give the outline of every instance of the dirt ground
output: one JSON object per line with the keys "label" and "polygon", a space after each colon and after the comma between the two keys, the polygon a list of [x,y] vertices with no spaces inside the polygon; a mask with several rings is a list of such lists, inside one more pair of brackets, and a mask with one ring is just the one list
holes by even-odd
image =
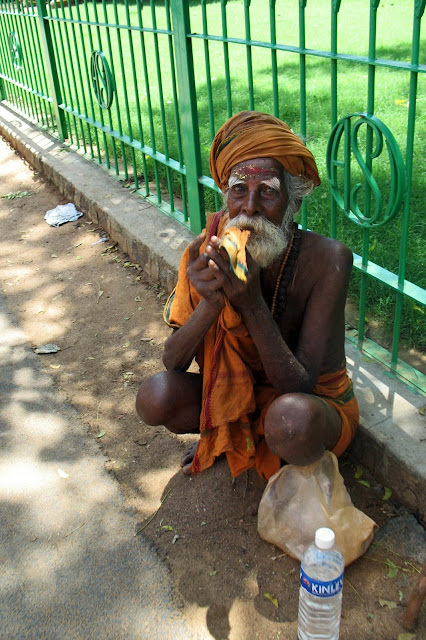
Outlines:
{"label": "dirt ground", "polygon": [[[213,468],[190,480],[180,472],[180,459],[194,436],[176,437],[161,427],[149,428],[138,419],[134,409],[135,394],[141,381],[162,369],[161,352],[169,331],[161,319],[165,294],[147,280],[142,269],[121,252],[86,216],[55,229],[44,221],[44,212],[66,202],[53,187],[33,171],[0,138],[0,276],[8,307],[18,318],[33,347],[53,342],[61,347],[59,353],[39,356],[43,365],[87,425],[87,437],[96,438],[105,455],[106,468],[119,480],[126,502],[135,510],[137,534],[150,538],[173,575],[175,599],[197,626],[206,625],[214,640],[296,639],[300,564],[257,536],[257,518],[250,514],[251,504],[260,498],[265,485],[252,472],[245,473],[233,482],[225,461],[220,459]],[[405,635],[401,622],[410,591],[418,575],[419,563],[410,560],[409,551],[398,543],[374,543],[366,554],[345,571],[341,638],[353,640],[408,640],[425,638],[425,607],[421,615],[417,635]],[[353,502],[383,527],[391,517],[405,515],[404,509],[390,500],[383,501],[384,490],[364,470],[362,479],[370,482],[370,488],[356,481],[356,464],[346,454],[339,464]],[[276,597],[278,607],[265,595]]]}

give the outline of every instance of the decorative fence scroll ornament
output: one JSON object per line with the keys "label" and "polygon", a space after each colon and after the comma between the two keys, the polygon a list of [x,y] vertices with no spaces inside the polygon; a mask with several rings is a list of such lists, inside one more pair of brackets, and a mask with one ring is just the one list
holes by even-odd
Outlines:
{"label": "decorative fence scroll ornament", "polygon": [[110,109],[113,100],[114,90],[114,81],[106,58],[102,51],[97,50],[92,52],[91,57],[91,75],[93,88],[97,101],[102,109]]}
{"label": "decorative fence scroll ornament", "polygon": [[[405,196],[406,186],[406,175],[404,162],[398,145],[392,133],[377,117],[363,113],[354,113],[344,117],[336,123],[329,139],[327,150],[327,170],[331,192],[338,206],[350,220],[365,228],[379,227],[390,221],[397,213]],[[383,198],[376,180],[373,176],[373,162],[381,155],[385,142],[389,158],[390,176],[387,188],[387,203],[384,207]],[[364,183],[358,182],[352,186],[351,179],[351,159],[352,153],[365,177]],[[363,152],[360,148],[360,137],[361,127],[366,127],[363,143]],[[339,170],[343,171],[343,194],[339,188]],[[359,202],[362,192],[364,196],[364,212],[360,207]],[[341,142],[343,147],[340,160],[338,155]]]}
{"label": "decorative fence scroll ornament", "polygon": [[9,36],[9,45],[13,66],[18,70],[22,69],[22,51],[17,34],[12,31]]}

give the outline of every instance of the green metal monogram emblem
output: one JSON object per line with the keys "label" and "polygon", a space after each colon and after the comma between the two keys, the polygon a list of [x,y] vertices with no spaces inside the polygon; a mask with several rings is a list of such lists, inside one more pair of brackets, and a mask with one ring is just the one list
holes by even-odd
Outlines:
{"label": "green metal monogram emblem", "polygon": [[[404,162],[398,145],[392,133],[377,117],[363,113],[354,113],[344,117],[335,124],[329,140],[327,151],[327,171],[332,195],[338,206],[350,220],[365,228],[379,227],[390,221],[397,213],[405,196],[406,186],[406,175]],[[388,157],[384,154],[378,162],[384,148],[385,143]],[[376,162],[373,173],[373,160]]]}
{"label": "green metal monogram emblem", "polygon": [[97,101],[102,109],[110,109],[113,100],[114,90],[114,81],[107,61],[102,51],[98,50],[92,52],[91,59],[91,75],[93,88]]}
{"label": "green metal monogram emblem", "polygon": [[17,34],[12,31],[9,36],[9,45],[13,66],[18,70],[22,69],[22,51]]}

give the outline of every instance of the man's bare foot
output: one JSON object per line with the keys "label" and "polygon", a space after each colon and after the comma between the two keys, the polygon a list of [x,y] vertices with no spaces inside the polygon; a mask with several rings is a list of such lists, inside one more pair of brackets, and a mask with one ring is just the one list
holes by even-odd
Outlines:
{"label": "man's bare foot", "polygon": [[195,455],[198,444],[198,442],[195,442],[189,447],[182,458],[181,462],[182,472],[186,475],[191,475],[190,468]]}

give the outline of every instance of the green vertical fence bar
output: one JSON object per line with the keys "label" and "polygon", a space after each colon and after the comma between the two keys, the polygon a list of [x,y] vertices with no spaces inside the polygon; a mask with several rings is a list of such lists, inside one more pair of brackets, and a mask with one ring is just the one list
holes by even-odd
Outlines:
{"label": "green vertical fence bar", "polygon": [[[0,101],[4,100],[8,99],[7,98],[4,79],[0,77]],[[3,10],[3,4],[2,0],[0,0],[0,18],[1,18]],[[1,46],[1,40],[2,26],[0,23],[0,48]],[[1,54],[0,56],[0,66],[1,64]]]}
{"label": "green vertical fence bar", "polygon": [[[206,78],[208,101],[210,132],[210,142],[213,141],[215,134],[215,124],[213,104],[213,99],[211,81],[211,79],[209,45],[207,38],[204,38],[204,50],[205,60]],[[201,0],[202,15],[203,33],[204,37],[208,35],[207,15],[206,8],[207,0]],[[216,211],[220,208],[219,196],[217,192],[214,192],[215,204]]]}
{"label": "green vertical fence bar", "polygon": [[[210,63],[209,44],[208,40],[204,37],[203,43],[204,47],[205,67],[207,91],[208,103],[209,122],[210,132],[210,140],[213,140],[215,133],[213,103],[211,81]],[[207,17],[206,6],[207,0],[201,0],[202,19],[203,31],[204,36],[208,35]]]}
{"label": "green vertical fence bar", "polygon": [[[83,78],[80,51],[84,51],[83,44],[84,46],[84,39],[81,30],[81,24],[79,25],[80,29],[80,46],[79,48],[76,32],[77,26],[74,22],[74,16],[72,10],[72,1],[69,4],[69,16],[72,21],[70,24],[72,31],[75,56],[76,57],[79,83],[81,98],[84,110],[84,115],[87,116],[89,115],[87,106],[85,84],[84,86]],[[86,121],[86,130],[89,148],[91,157],[94,158],[92,137],[89,123]],[[84,129],[84,122],[83,124],[83,131]]]}
{"label": "green vertical fence bar", "polygon": [[[156,204],[160,205],[162,201],[161,188],[160,180],[159,167],[157,159],[154,156],[153,160],[154,164],[154,173],[156,189]],[[154,123],[152,101],[150,101],[149,110],[150,132],[151,130],[152,145],[153,153],[156,154],[157,150],[156,133]],[[152,6],[153,0],[150,0],[151,16],[153,11]],[[158,70],[158,63],[157,65],[157,72]],[[148,70],[147,72],[148,76],[149,74]]]}
{"label": "green vertical fence bar", "polygon": [[[75,42],[75,34],[73,24],[67,21],[64,4],[64,0],[60,0],[62,15],[66,37],[67,49],[69,57],[69,61],[71,72],[73,91],[74,89],[74,99],[77,109],[78,114],[82,113],[77,85],[77,81],[74,62],[74,56],[72,52],[71,45],[70,30]],[[84,123],[82,119],[78,117],[80,131],[80,135],[77,139],[77,147],[80,148],[80,139],[85,153],[86,151],[86,143],[84,127]],[[78,63],[78,58],[76,55],[76,65],[80,71],[80,66]],[[69,4],[69,9],[71,12],[71,1]]]}
{"label": "green vertical fence bar", "polygon": [[[273,104],[273,114],[277,117],[279,117],[279,105],[278,82],[277,55],[277,51],[275,46],[272,46],[271,51],[271,64],[272,82]],[[269,0],[270,14],[270,37],[272,45],[276,45],[276,0]]]}
{"label": "green vertical fence bar", "polygon": [[[22,88],[22,92],[25,98],[27,104],[27,108],[32,118],[37,119],[37,109],[35,96],[31,90],[31,85],[29,63],[28,55],[23,54],[21,72],[21,79],[26,88]],[[23,35],[23,24],[25,21],[19,13],[19,3],[15,0],[16,4],[16,8],[14,12],[15,28],[25,52],[26,46],[26,42]],[[27,86],[30,90],[26,90]]]}
{"label": "green vertical fence bar", "polygon": [[[376,49],[376,38],[377,10],[381,0],[370,0],[369,37],[369,43],[368,56],[369,60],[368,69],[368,82],[367,111],[370,116],[374,114],[375,95]],[[368,277],[366,270],[369,258],[369,249],[370,233],[369,228],[364,226],[362,232],[362,264],[359,309],[358,334],[359,343],[362,343],[365,337],[365,324]],[[367,171],[371,173],[372,165],[372,159],[371,155],[373,140],[373,132],[371,127],[367,127],[366,138],[366,154],[365,163]],[[364,187],[364,199],[365,217],[369,217],[371,206],[371,191],[369,183],[365,180]]]}
{"label": "green vertical fence bar", "polygon": [[205,222],[204,197],[199,178],[202,174],[201,167],[201,159],[198,120],[191,39],[187,36],[190,32],[190,19],[188,6],[186,0],[171,0],[171,6],[176,48],[175,49],[179,95],[179,101],[181,109],[181,120],[188,192],[190,223],[191,230],[195,233],[199,233],[203,227]]}
{"label": "green vertical fence bar", "polygon": [[[11,9],[12,7],[12,21],[14,30],[19,40],[23,52],[20,71],[19,69],[20,81],[26,87],[31,87],[31,84],[29,76],[28,56],[24,54],[26,48],[22,33],[22,18],[19,14],[19,6],[17,0],[12,0]],[[26,104],[27,114],[32,118],[36,118],[36,113],[35,98],[31,91],[28,91],[21,87],[21,94]]]}
{"label": "green vertical fence bar", "polygon": [[[331,5],[331,52],[332,56],[331,61],[331,128],[332,130],[337,121],[337,60],[336,56],[337,52],[338,16],[339,10],[340,10],[341,0],[332,0]],[[330,237],[336,238],[337,234],[337,205],[333,197],[331,200],[330,223]]]}
{"label": "green vertical fence bar", "polygon": [[[92,0],[92,6],[94,14],[96,25],[96,31],[98,46],[99,50],[103,51],[102,39],[98,16],[97,5],[96,1]],[[115,138],[111,137],[110,142],[111,140],[112,151],[114,163],[114,169],[117,176],[119,172],[118,161],[116,146],[116,142]],[[111,167],[107,139],[105,135],[105,151],[108,169]],[[99,113],[102,126],[105,126],[104,111],[99,105]],[[108,109],[108,115],[109,125],[112,130],[112,122],[111,111],[112,110]],[[94,50],[94,43],[91,41],[92,51]],[[85,0],[86,5],[87,0]]]}
{"label": "green vertical fence bar", "polygon": [[[154,44],[154,48],[156,64],[158,91],[160,110],[160,117],[163,136],[163,140],[166,160],[169,161],[168,137],[165,117],[164,100],[162,84],[161,64],[160,59],[157,25],[156,17],[155,2],[151,1],[151,11],[153,30]],[[169,196],[171,199],[171,207],[174,208],[172,189],[170,167],[166,165],[166,173]],[[158,189],[158,202],[161,203],[161,193]]]}
{"label": "green vertical fence bar", "polygon": [[[6,69],[3,65],[2,59],[3,53],[2,49],[3,45],[2,41],[3,39],[2,35],[3,33],[3,28],[2,24],[5,25],[3,20],[1,25],[0,23],[0,64],[2,69],[5,73]],[[0,100],[7,100],[6,85],[4,80],[0,76]],[[3,2],[4,1],[0,0],[0,19],[3,14]]]}
{"label": "green vertical fence bar", "polygon": [[[30,104],[30,100],[27,90],[26,92],[22,86],[19,86],[19,92],[21,107],[26,112],[27,116],[32,117],[31,109]],[[9,3],[10,17],[10,22],[14,33],[16,33],[19,39],[20,31],[17,24],[16,14],[14,5],[13,0]],[[22,65],[17,80],[22,81]]]}
{"label": "green vertical fence bar", "polygon": [[[306,114],[307,110],[306,103],[306,54],[302,51],[299,56],[299,75],[300,97],[300,130],[304,139],[306,139]],[[301,50],[304,50],[306,45],[305,38],[305,12],[307,0],[299,0],[299,46]],[[301,224],[303,229],[306,229],[308,224],[307,219],[307,205],[306,200],[303,200],[301,208]]]}
{"label": "green vertical fence bar", "polygon": [[[111,73],[115,83],[116,72],[115,71],[114,57],[111,42],[111,36],[110,32],[111,26],[109,22],[106,0],[102,0],[103,11],[106,30],[106,34],[108,49],[108,53]],[[120,106],[119,101],[115,95],[114,101],[119,136],[123,135]],[[123,165],[124,176],[127,181],[128,178],[127,162],[125,152],[124,142],[120,139],[121,154]],[[112,104],[108,111],[111,130],[113,128],[112,112],[111,114]],[[120,170],[117,158],[116,165],[116,174],[119,175]],[[122,82],[125,82],[124,77]],[[116,0],[113,0],[114,4]]]}
{"label": "green vertical fence bar", "polygon": [[[137,77],[135,56],[134,54],[133,35],[134,31],[130,29],[131,23],[128,1],[126,4],[126,18],[129,29],[128,30],[129,44],[132,60],[132,72],[135,95],[136,111],[139,136],[142,147],[145,144],[144,139],[141,111],[140,106],[139,85]],[[148,185],[148,173],[145,154],[142,152],[142,167],[145,185]],[[139,188],[139,182],[137,176],[136,177],[135,184],[136,188]]]}
{"label": "green vertical fence bar", "polygon": [[[414,70],[410,72],[410,85],[408,119],[406,151],[406,167],[407,187],[404,205],[400,249],[398,279],[398,287],[402,289],[404,284],[406,265],[410,213],[411,186],[414,148],[414,140],[417,94],[417,90],[418,72]],[[411,60],[412,65],[417,66],[419,62],[421,19],[425,10],[426,0],[416,0],[414,10],[412,45]],[[398,358],[399,340],[401,324],[403,294],[398,291],[396,299],[396,304],[391,359],[392,368],[396,368]]]}
{"label": "green vertical fence bar", "polygon": [[[91,116],[92,120],[95,120],[95,115],[94,106],[91,88],[91,82],[88,63],[89,57],[87,51],[82,25],[82,19],[80,11],[80,4],[78,1],[75,6],[76,6],[77,17],[79,25],[79,33],[84,63],[84,74],[90,107]],[[98,162],[101,163],[100,146],[97,127],[93,127],[93,134],[95,142]],[[90,126],[88,123],[88,134],[90,138],[91,146],[91,152],[92,158],[95,158],[91,139]],[[87,115],[90,115],[87,106],[86,100],[84,97],[84,102]],[[90,35],[90,28],[88,25],[88,31]],[[83,96],[87,92],[83,90]]]}
{"label": "green vertical fence bar", "polygon": [[331,128],[333,128],[337,121],[337,60],[336,56],[337,52],[338,18],[338,14],[340,10],[341,0],[332,0],[331,5],[331,52],[332,56],[331,61]]}
{"label": "green vertical fence bar", "polygon": [[[52,18],[53,12],[49,5],[47,5],[49,20],[50,18],[51,32],[55,58],[57,61],[61,60],[61,53],[59,47],[62,36],[61,32],[61,28],[59,20],[53,20]],[[65,75],[63,72],[58,74],[62,99],[64,103],[64,106],[67,106],[66,86],[68,86],[65,81]],[[64,111],[69,137],[69,141],[71,144],[73,140],[72,129],[72,122],[70,113],[66,110]]]}
{"label": "green vertical fence bar", "polygon": [[[6,20],[6,29],[4,47],[4,51],[5,59],[7,62],[7,68],[9,68],[9,77],[15,79],[16,73],[15,73],[10,55],[9,43],[8,40],[9,34],[13,31],[13,27],[12,23],[11,16],[10,2],[6,2],[6,12],[5,16]],[[13,102],[16,104],[17,108],[22,109],[21,98],[21,91],[17,84],[13,83],[11,85],[11,93],[13,97]]]}
{"label": "green vertical fence bar", "polygon": [[[119,28],[119,22],[117,5],[117,1],[113,0],[114,19],[116,24],[117,29],[116,32],[119,58],[120,70],[122,76],[123,88],[123,94],[125,105],[125,109],[128,133],[131,143],[133,140],[133,136],[129,105],[127,83],[126,73],[125,69],[121,36],[121,29]],[[133,176],[137,189],[137,170],[134,146],[130,146],[130,152],[133,171]],[[125,162],[125,154],[124,143],[122,143],[123,159]],[[127,164],[124,162],[126,179],[128,177],[127,168]],[[119,103],[118,96],[115,96],[115,101],[118,106]],[[120,112],[118,112],[118,116],[120,119]],[[120,125],[120,133],[121,131],[121,123]]]}
{"label": "green vertical fence bar", "polygon": [[36,0],[39,19],[40,31],[45,53],[45,62],[47,66],[51,89],[58,133],[61,141],[64,141],[68,136],[64,113],[60,107],[62,103],[62,98],[59,85],[58,74],[56,67],[54,56],[49,20],[45,20],[47,15],[46,6],[43,0]]}
{"label": "green vertical fence bar", "polygon": [[[65,12],[64,0],[60,0],[62,16],[62,21],[64,28],[66,39],[66,48],[69,58],[70,73],[72,80],[74,102],[78,114],[82,113],[77,83],[75,67],[77,67],[80,76],[81,78],[81,74],[78,53],[75,35],[74,25],[68,21]],[[77,147],[80,148],[80,139],[85,153],[86,151],[86,143],[84,129],[84,123],[82,119],[78,118],[79,123],[80,135],[77,135]],[[70,19],[72,16],[71,1],[69,4]],[[74,53],[73,55],[71,44],[72,39],[74,42]],[[74,59],[76,63],[74,66]]]}
{"label": "green vertical fence bar", "polygon": [[[108,19],[107,8],[105,0],[102,0],[103,13],[104,19],[105,35],[108,49],[106,53],[107,54],[112,76],[115,80],[115,72],[110,33],[110,27]],[[112,147],[113,147],[114,167],[117,177],[120,173],[120,169],[116,145],[120,144],[115,137],[111,137]],[[122,133],[120,115],[120,109],[116,98],[115,101],[117,124],[117,128],[120,136]],[[109,126],[112,131],[114,128],[113,116],[111,107],[106,110],[108,115]],[[99,40],[99,47],[104,53],[100,30],[98,34]],[[124,146],[121,141],[121,152],[125,164],[124,150]],[[94,9],[97,13],[97,0],[92,0]],[[127,179],[127,172],[125,172],[125,176]],[[101,113],[105,110],[101,108]],[[98,23],[98,18],[95,19]]]}
{"label": "green vertical fence bar", "polygon": [[346,211],[349,211],[351,205],[350,201],[351,179],[351,124],[349,119],[346,119],[344,125],[344,142],[345,140],[344,149],[344,206]]}
{"label": "green vertical fence bar", "polygon": [[[11,0],[8,0],[7,5],[7,15],[6,13],[7,21],[7,31],[8,37],[16,31],[13,19],[13,15],[12,6]],[[22,90],[17,83],[14,86],[14,90],[18,107],[22,111],[24,110],[21,97],[22,95]],[[16,69],[11,61],[10,70],[11,68],[10,76],[17,82],[16,73]],[[10,49],[10,43],[11,42],[7,41],[7,49]],[[10,52],[9,55],[10,58]]]}
{"label": "green vertical fence bar", "polygon": [[225,72],[226,89],[227,105],[227,110],[228,118],[232,117],[232,103],[231,82],[230,75],[229,52],[228,42],[226,41],[227,35],[227,16],[226,12],[227,0],[221,0],[221,19],[222,27],[223,49]]}
{"label": "green vertical fence bar", "polygon": [[[0,40],[0,47],[2,67],[5,75],[12,77],[12,64],[10,59],[10,55],[8,51],[7,41],[8,29],[7,30],[8,17],[6,14],[6,3],[3,1],[2,5],[4,9],[3,27],[2,32],[2,36]],[[11,83],[7,83],[5,86],[6,99],[13,103],[15,102],[15,86]]]}
{"label": "green vertical fence bar", "polygon": [[25,78],[25,83],[30,90],[25,92],[29,95],[34,119],[41,122],[43,127],[44,116],[40,96],[36,94],[37,91],[41,92],[41,87],[37,87],[37,83],[34,82],[34,77],[33,73],[35,64],[32,59],[28,54],[31,50],[28,34],[28,17],[22,14],[20,14],[17,19],[19,20],[20,31],[23,41],[25,54],[23,57],[23,67]]}
{"label": "green vertical fence bar", "polygon": [[244,0],[244,9],[245,31],[245,38],[247,43],[246,47],[247,69],[248,84],[249,98],[249,110],[254,110],[254,92],[253,75],[252,56],[251,35],[250,14],[250,10],[251,0]]}
{"label": "green vertical fence bar", "polygon": [[[142,16],[142,0],[136,0],[138,9],[138,14],[143,65],[147,102],[147,106],[151,143],[152,150],[154,155],[156,154],[156,148],[155,133],[152,112],[152,106],[151,93],[147,60],[145,40]],[[157,191],[157,195],[160,191],[158,168],[158,164],[154,157],[153,163],[154,167],[154,175]],[[150,194],[149,185],[147,181],[145,191],[146,189],[146,196]]]}
{"label": "green vertical fence bar", "polygon": [[[30,28],[34,50],[39,57],[39,61],[43,61],[43,57],[39,35],[39,26],[36,12],[37,8],[34,0],[32,2],[32,10],[30,22]],[[44,94],[47,96],[49,92],[48,89],[49,83],[47,78],[44,64],[36,64],[35,66],[37,80]],[[56,119],[54,113],[54,107],[51,102],[45,100],[44,103],[48,105],[48,109],[50,121],[50,129],[57,130]],[[67,119],[64,113],[65,122]],[[53,41],[53,33],[52,36]],[[61,95],[63,97],[62,92]]]}
{"label": "green vertical fence bar", "polygon": [[16,24],[18,28],[19,24],[19,33],[21,40],[24,53],[22,63],[22,70],[21,68],[23,82],[29,90],[23,90],[27,95],[31,109],[32,117],[38,120],[43,117],[41,111],[39,111],[40,103],[40,98],[35,93],[37,87],[33,82],[31,59],[26,55],[30,50],[26,28],[27,18],[23,13],[19,11],[19,5],[17,1]]}
{"label": "green vertical fence bar", "polygon": [[[23,30],[25,31],[26,45],[29,51],[35,51],[36,49],[33,34],[31,27],[32,23],[34,23],[34,19],[28,13],[23,20]],[[48,109],[49,103],[37,96],[36,100],[38,105],[37,111],[38,115],[37,120],[41,119],[42,125],[48,127],[49,125]],[[29,75],[32,88],[36,90],[38,85],[40,91],[43,91],[41,83],[37,83],[36,75],[36,71],[39,70],[39,65],[33,63],[35,62],[32,58],[32,64],[29,65]]]}
{"label": "green vertical fence bar", "polygon": [[[177,87],[176,74],[174,62],[174,57],[173,36],[171,32],[168,36],[169,53],[170,63],[170,69],[172,81],[173,99],[174,112],[179,166],[183,169],[182,137],[181,133]],[[186,195],[185,176],[180,172],[180,180],[182,201],[184,221],[188,222],[188,211]],[[170,33],[172,30],[170,12],[170,4],[169,0],[165,0],[165,5],[167,24],[167,29]]]}
{"label": "green vertical fence bar", "polygon": [[[62,19],[65,34],[66,46],[66,50],[68,54],[70,73],[72,83],[69,88],[70,94],[74,96],[74,100],[73,103],[76,104],[78,114],[81,114],[80,104],[77,87],[73,56],[71,51],[70,36],[69,32],[72,27],[66,20],[64,4],[64,0],[60,0]],[[80,148],[80,139],[85,150],[85,145],[84,124],[82,120],[74,116],[74,120],[76,123],[76,143],[77,148]],[[80,130],[80,136],[78,133],[78,127]],[[66,67],[67,66],[66,59],[65,59]],[[73,88],[73,94],[71,93]]]}
{"label": "green vertical fence bar", "polygon": [[[89,24],[90,21],[88,4],[87,0],[84,0],[84,4],[86,21],[88,24],[88,35],[90,50],[91,53],[95,49],[94,45],[91,27]],[[103,147],[105,155],[105,163],[108,168],[110,168],[110,161],[106,135],[105,131],[102,130]],[[92,95],[92,92],[89,88],[90,101],[94,121],[96,118],[95,111],[95,107]],[[96,138],[98,149],[98,161],[100,164],[103,162],[102,157],[98,135],[96,133]],[[104,125],[103,110],[99,108],[99,119],[102,126]],[[88,87],[91,87],[91,81],[89,77],[88,60],[86,60],[87,70],[87,79]],[[85,57],[86,55],[86,50],[84,47]],[[98,131],[96,127],[94,131]]]}
{"label": "green vertical fence bar", "polygon": [[[129,7],[129,2],[125,2],[126,22],[128,38],[128,43],[130,55],[132,71],[133,88],[135,95],[135,100],[139,137],[142,145],[143,136],[142,129],[142,125],[139,101],[140,102],[135,62],[135,59],[132,34],[130,14]],[[134,164],[134,178],[135,188],[139,190],[139,180],[138,178],[136,164]],[[144,176],[146,176],[146,168],[145,155],[142,154]]]}
{"label": "green vertical fence bar", "polygon": [[[73,103],[71,91],[71,84],[70,82],[68,65],[63,62],[63,66],[64,68],[59,76],[61,78],[62,98],[66,107],[70,107],[73,111]],[[63,23],[60,19],[57,3],[55,5],[55,14],[57,28],[57,32],[59,37],[55,39],[57,60],[66,60],[63,32]],[[71,143],[74,143],[73,128],[76,140],[75,143],[77,145],[78,135],[76,119],[74,115],[70,114],[69,117],[69,126],[68,130]]]}
{"label": "green vertical fence bar", "polygon": [[[3,74],[10,77],[12,76],[11,71],[11,64],[10,57],[7,52],[7,32],[6,25],[7,21],[6,8],[6,4],[4,0],[0,0],[2,9],[2,27],[0,31],[0,61]],[[4,83],[5,98],[12,102],[11,97],[13,98],[14,94],[14,86],[10,83]]]}

